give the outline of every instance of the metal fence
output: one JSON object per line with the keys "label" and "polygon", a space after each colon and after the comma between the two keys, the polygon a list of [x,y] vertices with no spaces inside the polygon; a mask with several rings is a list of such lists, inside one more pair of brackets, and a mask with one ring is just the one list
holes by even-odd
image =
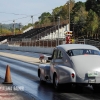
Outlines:
{"label": "metal fence", "polygon": [[77,39],[76,38],[75,43],[82,44],[87,44],[95,46],[99,48],[100,50],[100,41],[93,40],[89,39]]}
{"label": "metal fence", "polygon": [[[39,46],[39,47],[56,47],[57,45],[60,45],[64,43],[64,39],[59,39],[59,40],[58,39],[55,39],[55,40],[50,40],[50,39],[47,39],[47,40],[34,40],[34,41],[32,40],[32,41],[10,41],[8,42],[9,43],[9,45],[13,45],[14,44],[14,45],[19,45],[19,46]],[[59,41],[59,42],[58,42]],[[59,44],[58,44],[59,43]]]}
{"label": "metal fence", "polygon": [[[15,46],[16,45],[16,46],[31,46],[32,47],[32,46],[35,46],[35,47],[44,47],[44,48],[46,47],[47,48],[47,47],[56,47],[57,45],[65,44],[65,39],[64,38],[63,39],[52,39],[52,40],[51,39],[47,39],[47,40],[31,40],[31,41],[10,41],[8,42],[9,43],[9,45],[14,45]],[[76,39],[74,43],[78,43],[78,44],[89,44],[89,45],[92,45],[95,46],[100,49],[100,41],[90,40],[90,39]],[[58,42],[58,41],[60,41]],[[59,43],[59,44],[58,44]]]}

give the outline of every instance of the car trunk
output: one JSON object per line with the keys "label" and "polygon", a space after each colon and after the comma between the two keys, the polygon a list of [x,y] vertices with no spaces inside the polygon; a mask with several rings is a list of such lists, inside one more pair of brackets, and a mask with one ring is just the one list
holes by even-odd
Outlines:
{"label": "car trunk", "polygon": [[82,78],[85,78],[86,76],[91,77],[93,76],[100,77],[100,56],[96,55],[80,55],[78,56],[72,56],[71,58],[74,64],[75,68],[74,68],[78,76]]}

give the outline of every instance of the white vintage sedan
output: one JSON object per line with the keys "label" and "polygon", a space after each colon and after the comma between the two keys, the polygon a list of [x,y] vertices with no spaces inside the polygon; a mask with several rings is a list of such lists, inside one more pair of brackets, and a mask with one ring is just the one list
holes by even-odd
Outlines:
{"label": "white vintage sedan", "polygon": [[50,61],[51,59],[50,64],[40,64],[38,70],[38,77],[39,77],[41,81],[45,81],[53,83],[54,87],[57,88],[58,88],[59,84],[75,84],[88,85],[92,85],[94,90],[97,90],[100,83],[100,53],[99,49],[94,46],[90,45],[82,44],[63,44],[65,45],[60,45],[55,48],[51,57],[48,58]]}

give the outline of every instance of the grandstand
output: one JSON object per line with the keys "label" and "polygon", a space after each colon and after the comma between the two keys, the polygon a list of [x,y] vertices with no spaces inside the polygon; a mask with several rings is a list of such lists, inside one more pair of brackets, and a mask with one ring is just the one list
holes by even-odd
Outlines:
{"label": "grandstand", "polygon": [[[58,30],[58,25],[52,25],[36,28],[32,28],[32,26],[29,30],[28,28],[26,32],[25,30],[23,34],[12,35],[6,36],[0,36],[0,40],[1,42],[0,41],[1,44],[4,43],[8,43],[8,45],[12,45],[15,44],[13,45],[26,46],[35,46],[50,47],[54,47],[60,44],[63,44],[65,40],[65,36],[64,33],[67,29],[68,26],[67,23],[62,23],[59,25],[59,29]],[[98,41],[96,41],[88,39],[75,39],[75,43],[88,44],[90,44],[98,47],[99,49],[100,47],[100,42]],[[5,41],[6,39],[6,42]]]}
{"label": "grandstand", "polygon": [[[7,39],[9,45],[10,44],[17,44],[17,45],[19,44],[21,46],[54,46],[59,45],[56,43],[58,43],[57,41],[59,40],[59,44],[62,44],[62,40],[63,42],[65,38],[64,33],[65,29],[66,31],[66,25],[67,24],[63,23],[59,25],[59,29],[58,30],[58,25],[51,25],[38,28],[30,28],[30,31],[29,29],[22,34],[14,35],[4,36],[0,36],[0,41],[2,41],[6,39]],[[58,34],[59,32],[59,36]]]}

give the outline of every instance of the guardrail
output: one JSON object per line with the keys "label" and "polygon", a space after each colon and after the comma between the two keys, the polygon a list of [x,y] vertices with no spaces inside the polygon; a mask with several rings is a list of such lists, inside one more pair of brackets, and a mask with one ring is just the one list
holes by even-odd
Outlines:
{"label": "guardrail", "polygon": [[99,48],[100,50],[100,41],[93,40],[89,39],[76,39],[76,42],[75,43],[83,44],[87,44],[95,46]]}

